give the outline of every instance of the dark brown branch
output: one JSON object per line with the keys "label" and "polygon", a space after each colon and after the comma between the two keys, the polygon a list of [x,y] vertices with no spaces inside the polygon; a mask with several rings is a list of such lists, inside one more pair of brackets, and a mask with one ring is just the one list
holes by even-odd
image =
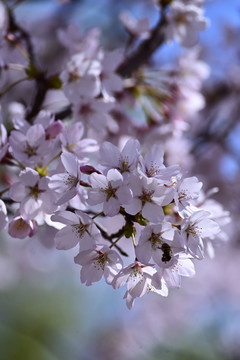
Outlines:
{"label": "dark brown branch", "polygon": [[140,43],[139,47],[131,54],[127,58],[117,69],[117,73],[123,77],[128,77],[141,66],[147,62],[152,55],[157,49],[159,47],[163,44],[165,38],[163,29],[166,23],[166,20],[163,12],[161,18],[155,27],[152,31],[149,38]]}
{"label": "dark brown branch", "polygon": [[28,113],[26,119],[27,117],[28,122],[32,122],[31,121],[39,112],[43,103],[47,92],[49,88],[47,81],[43,75],[43,78],[41,79],[35,79],[35,80],[37,84],[37,89],[31,109]]}
{"label": "dark brown branch", "polygon": [[9,32],[14,33],[17,37],[16,41],[17,40],[24,40],[29,58],[29,62],[34,63],[35,63],[35,57],[33,47],[31,40],[30,34],[16,22],[13,11],[8,7],[7,8],[9,19]]}
{"label": "dark brown branch", "polygon": [[[117,233],[110,235],[102,229],[99,225],[95,223],[95,224],[100,231],[103,237],[107,240],[111,242],[112,245],[115,242],[112,240],[115,238],[117,238],[123,235],[125,231],[125,227],[124,227],[117,232]],[[121,254],[122,255],[128,257],[128,254],[123,250],[116,244],[113,245]]]}

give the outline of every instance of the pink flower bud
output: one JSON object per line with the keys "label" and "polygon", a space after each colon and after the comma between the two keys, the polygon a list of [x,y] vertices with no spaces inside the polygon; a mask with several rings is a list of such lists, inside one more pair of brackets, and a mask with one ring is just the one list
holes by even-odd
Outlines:
{"label": "pink flower bud", "polygon": [[99,174],[101,174],[101,172],[100,172],[92,166],[88,165],[83,165],[85,166],[81,166],[80,169],[83,174],[85,174],[89,175],[95,172]]}
{"label": "pink flower bud", "polygon": [[28,236],[32,237],[35,233],[37,228],[36,222],[35,221],[27,220],[24,219],[20,216],[19,216],[15,218],[9,223],[8,231],[9,235],[15,238],[19,238],[22,239]]}
{"label": "pink flower bud", "polygon": [[55,138],[58,134],[62,132],[63,128],[63,125],[61,121],[59,120],[58,120],[55,122],[50,124],[46,130],[46,137],[49,138]]}

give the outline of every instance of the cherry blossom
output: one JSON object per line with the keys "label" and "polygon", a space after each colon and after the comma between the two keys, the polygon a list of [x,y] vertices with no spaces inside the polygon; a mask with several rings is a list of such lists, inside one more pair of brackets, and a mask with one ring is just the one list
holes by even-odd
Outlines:
{"label": "cherry blossom", "polygon": [[138,162],[140,151],[140,145],[138,141],[134,139],[129,139],[121,152],[117,147],[112,144],[108,142],[104,142],[100,148],[101,162],[106,171],[111,170],[109,169],[113,168],[117,169],[123,176],[129,175],[136,169]]}
{"label": "cherry blossom", "polygon": [[101,85],[99,76],[101,72],[101,65],[99,61],[94,59],[87,59],[83,53],[79,53],[72,56],[70,60],[66,65],[66,69],[61,73],[61,79],[63,83],[63,88],[66,95],[68,99],[74,103],[78,102],[80,96],[88,96],[92,97],[97,96],[100,92],[100,87]]}
{"label": "cherry blossom", "polygon": [[118,274],[122,267],[122,260],[118,253],[114,250],[110,250],[108,246],[101,245],[97,245],[96,248],[85,250],[80,252],[74,259],[75,263],[82,265],[80,276],[82,282],[88,286],[99,281],[103,276],[108,284],[111,284],[117,273]]}
{"label": "cherry blossom", "polygon": [[152,258],[155,263],[160,266],[164,265],[170,267],[174,260],[174,249],[177,248],[178,252],[182,249],[176,246],[176,242],[173,241],[174,235],[174,229],[170,223],[161,223],[163,224],[151,225],[147,225],[142,231],[140,237],[139,242],[136,248],[136,255],[139,260],[145,264],[149,263],[151,258]]}
{"label": "cherry blossom", "polygon": [[103,203],[103,211],[105,215],[109,216],[113,216],[119,214],[120,206],[127,204],[131,201],[132,197],[132,193],[128,186],[124,184],[123,178],[121,174],[116,169],[112,169],[108,171],[107,176],[100,174],[94,173],[90,175],[89,180],[92,187],[89,191],[89,196],[88,201],[89,205],[95,205]]}
{"label": "cherry blossom", "polygon": [[50,177],[48,185],[50,189],[55,191],[56,193],[60,194],[60,198],[58,199],[57,204],[59,205],[63,204],[68,201],[72,198],[78,193],[80,186],[80,177],[81,179],[80,170],[80,164],[77,158],[72,154],[68,152],[64,152],[61,156],[61,160],[64,167],[65,171],[64,173],[58,173]]}
{"label": "cherry blossom", "polygon": [[49,180],[45,177],[40,178],[38,172],[30,168],[26,167],[19,175],[20,181],[15,182],[11,187],[9,191],[9,195],[11,199],[17,202],[20,202],[20,213],[25,215],[31,219],[33,219],[41,211],[51,214],[56,208],[55,203],[56,198],[53,192],[49,190],[48,185]]}
{"label": "cherry blossom", "polygon": [[[161,282],[158,282],[158,290],[152,284],[153,276],[156,271],[152,266],[147,266],[137,261],[136,262],[121,270],[118,275],[116,275],[112,283],[113,288],[117,289],[122,286],[127,285],[127,290],[124,296],[128,308],[131,309],[134,303],[135,297],[141,297],[146,294],[147,291],[155,291],[159,294],[166,296],[166,291],[165,287],[161,293],[161,286],[162,286]],[[157,283],[155,281],[155,286]]]}
{"label": "cherry blossom", "polygon": [[[150,29],[149,18],[137,19],[126,12],[120,13],[119,18],[128,35],[125,44],[108,42],[108,49],[99,29],[95,27],[84,33],[76,25],[64,23],[65,28],[61,28],[53,21],[55,37],[45,37],[48,26],[43,26],[40,39],[31,25],[18,22],[20,11],[15,15],[15,7],[0,1],[0,99],[0,161],[2,167],[0,173],[0,230],[8,232],[7,240],[27,248],[40,241],[46,245],[46,253],[54,244],[57,250],[77,249],[74,261],[80,268],[80,281],[89,286],[103,279],[115,289],[126,285],[125,299],[128,309],[132,308],[135,300],[150,292],[166,297],[170,287],[180,287],[182,276],[190,277],[195,274],[194,264],[206,256],[214,257],[214,247],[228,239],[223,227],[230,221],[230,215],[219,202],[210,198],[216,190],[205,191],[205,184],[195,176],[194,165],[199,173],[199,179],[204,179],[201,161],[198,167],[196,154],[200,143],[211,137],[216,140],[222,130],[229,140],[226,148],[230,150],[232,130],[214,124],[208,127],[208,117],[215,117],[215,110],[203,120],[199,111],[216,99],[201,87],[211,71],[202,59],[199,46],[175,55],[174,67],[171,58],[159,60],[154,51],[175,39],[186,48],[197,44],[199,32],[207,27],[202,0],[153,0],[143,6],[154,6],[158,20]],[[237,131],[235,98],[239,91],[236,79],[220,88],[221,96],[234,88],[234,102],[228,95],[220,107],[221,118],[233,118],[231,125]],[[55,6],[64,18],[64,7]],[[206,128],[198,134],[202,122]],[[57,0],[63,5],[71,1]],[[215,144],[218,151],[223,144]],[[16,5],[21,6],[22,1],[15,1]],[[26,241],[15,240],[29,237]],[[65,9],[71,9],[70,3]]]}
{"label": "cherry blossom", "polygon": [[51,143],[45,140],[45,132],[43,127],[41,124],[37,124],[30,127],[25,134],[20,131],[12,131],[9,139],[9,143],[11,147],[10,150],[15,158],[19,161],[25,165],[37,164],[42,162],[45,155],[49,154],[51,151]]}
{"label": "cherry blossom", "polygon": [[187,217],[184,219],[181,227],[185,238],[187,250],[192,256],[199,258],[203,258],[203,243],[202,238],[211,238],[215,236],[215,235],[219,233],[220,229],[217,223],[209,218],[210,213],[203,210],[193,212],[189,217]]}
{"label": "cherry blossom", "polygon": [[193,277],[195,274],[195,270],[193,262],[186,255],[182,254],[180,254],[172,266],[173,267],[167,268],[163,267],[159,267],[153,277],[156,284],[160,281],[164,280],[167,286],[172,287],[180,287],[181,285],[181,276]]}
{"label": "cherry blossom", "polygon": [[140,178],[136,176],[132,175],[129,181],[129,184],[132,190],[133,194],[133,198],[129,205],[124,206],[127,213],[134,215],[142,211],[142,216],[152,222],[158,222],[164,219],[164,215],[162,207],[169,204],[172,200],[172,192],[168,188],[159,185],[156,179]]}
{"label": "cherry blossom", "polygon": [[131,16],[131,14],[125,11],[124,11],[119,14],[119,18],[121,21],[126,30],[134,37],[141,38],[148,38],[150,29],[149,22],[148,18],[144,18],[137,20]]}
{"label": "cherry blossom", "polygon": [[167,15],[168,23],[165,32],[167,40],[173,40],[175,37],[183,46],[190,47],[196,44],[198,39],[198,32],[204,30],[207,25],[207,21],[203,14],[203,9],[198,4],[194,4],[194,2],[187,3],[187,2],[177,0],[173,0],[170,5],[170,10]]}
{"label": "cherry blossom", "polygon": [[55,237],[55,241],[57,249],[65,250],[70,249],[80,243],[80,250],[85,250],[90,248],[101,241],[101,237],[100,232],[94,223],[90,216],[79,210],[74,213],[67,211],[59,211],[52,215],[51,220],[66,225],[65,227],[58,231]]}
{"label": "cherry blossom", "polygon": [[180,170],[178,166],[174,166],[174,165],[167,168],[165,166],[163,163],[163,158],[164,154],[163,150],[161,146],[154,144],[156,145],[153,145],[150,151],[148,151],[144,157],[140,157],[140,167],[139,169],[141,173],[150,178],[155,178],[164,183],[171,181],[171,178],[179,173]]}

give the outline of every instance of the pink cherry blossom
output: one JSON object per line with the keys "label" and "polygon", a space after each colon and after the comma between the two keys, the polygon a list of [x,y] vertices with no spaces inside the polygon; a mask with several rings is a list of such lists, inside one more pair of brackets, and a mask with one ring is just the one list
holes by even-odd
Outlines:
{"label": "pink cherry blossom", "polygon": [[129,183],[130,187],[133,193],[133,198],[129,205],[124,206],[127,213],[134,215],[141,211],[144,218],[145,218],[152,222],[158,222],[163,220],[164,216],[162,206],[168,205],[172,200],[172,193],[169,189],[164,186],[159,185],[158,181],[155,179],[150,179],[143,177],[142,179],[134,175],[130,178]]}
{"label": "pink cherry blossom", "polygon": [[55,241],[57,249],[66,250],[71,248],[79,244],[80,246],[80,250],[85,250],[91,248],[95,245],[101,241],[101,236],[100,232],[94,223],[91,217],[79,210],[74,213],[67,211],[59,211],[52,215],[51,220],[66,225],[65,227],[58,231],[55,237]]}
{"label": "pink cherry blossom", "polygon": [[9,235],[15,238],[23,239],[24,238],[28,236],[30,237],[34,236],[35,233],[37,229],[37,225],[35,221],[33,220],[24,219],[24,217],[20,216],[16,216],[9,224],[8,231]]}
{"label": "pink cherry blossom", "polygon": [[121,174],[116,169],[112,169],[108,171],[107,176],[95,173],[91,174],[89,178],[89,181],[92,187],[89,191],[89,196],[88,201],[89,205],[95,205],[103,203],[103,211],[105,215],[109,216],[113,216],[118,214],[121,206],[127,204],[131,201],[132,197],[132,193],[128,186],[124,184],[123,178]]}
{"label": "pink cherry blossom", "polygon": [[121,151],[115,146],[109,142],[104,142],[101,147],[100,150],[101,162],[103,166],[107,171],[113,168],[117,169],[123,176],[130,175],[136,169],[138,162],[140,150],[140,145],[138,141],[134,139],[129,139],[125,145],[122,151]]}
{"label": "pink cherry blossom", "polygon": [[32,219],[37,216],[40,211],[50,214],[56,209],[55,202],[56,198],[53,192],[49,190],[48,185],[49,180],[45,177],[40,178],[38,172],[30,168],[26,167],[26,169],[22,171],[19,176],[20,181],[14,183],[11,187],[9,191],[9,195],[11,199],[17,202],[20,202],[20,214],[24,215],[28,218]]}
{"label": "pink cherry blossom", "polygon": [[105,280],[108,284],[111,284],[115,276],[118,274],[122,267],[122,260],[118,253],[114,250],[109,249],[109,247],[102,245],[97,245],[96,248],[86,250],[79,253],[74,259],[75,263],[82,265],[80,276],[82,282],[89,286],[97,282],[104,276]]}
{"label": "pink cherry blossom", "polygon": [[63,204],[73,198],[78,193],[80,186],[80,177],[81,179],[80,170],[80,164],[77,158],[72,154],[68,152],[64,152],[61,156],[61,160],[63,165],[65,169],[65,173],[58,173],[50,177],[48,185],[50,189],[55,191],[59,196],[57,203],[59,205]]}

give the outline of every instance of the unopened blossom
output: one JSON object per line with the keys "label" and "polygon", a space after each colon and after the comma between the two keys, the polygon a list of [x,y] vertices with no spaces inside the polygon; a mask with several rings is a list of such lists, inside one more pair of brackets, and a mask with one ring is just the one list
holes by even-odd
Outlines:
{"label": "unopened blossom", "polygon": [[100,149],[101,163],[105,169],[107,171],[113,168],[116,169],[124,176],[130,175],[136,168],[139,160],[140,150],[140,145],[138,140],[133,139],[129,139],[126,143],[124,147],[121,152],[116,146],[109,142],[104,142]]}
{"label": "unopened blossom", "polygon": [[82,283],[86,283],[87,287],[97,282],[104,276],[105,280],[108,284],[111,284],[114,278],[119,272],[122,268],[123,265],[122,260],[118,253],[107,246],[101,245],[97,245],[96,247],[88,250],[82,251],[74,258],[75,263],[82,265],[80,276]]}
{"label": "unopened blossom", "polygon": [[94,173],[89,176],[89,181],[92,187],[89,191],[89,196],[88,201],[89,205],[95,205],[103,203],[103,211],[105,215],[109,216],[113,216],[118,214],[122,205],[126,205],[131,201],[132,197],[132,193],[128,186],[124,182],[123,178],[119,171],[115,169],[108,170],[107,176],[100,174]]}
{"label": "unopened blossom", "polygon": [[198,40],[198,32],[206,29],[207,23],[207,19],[203,15],[203,10],[201,6],[192,2],[188,3],[179,0],[175,0],[171,2],[169,11],[167,14],[167,24],[165,30],[166,40],[169,41],[175,39],[180,42],[182,46],[190,47],[196,44]]}
{"label": "unopened blossom", "polygon": [[210,213],[208,211],[200,210],[199,211],[195,211],[189,216],[184,219],[181,225],[182,235],[184,237],[187,251],[193,256],[197,258],[203,258],[203,249],[204,251],[203,240],[205,238],[211,238],[215,237],[219,233],[220,229],[218,224],[214,221],[209,218]]}
{"label": "unopened blossom", "polygon": [[14,157],[19,161],[25,165],[37,164],[42,162],[44,160],[44,156],[48,155],[51,151],[51,143],[45,140],[45,131],[42,125],[38,124],[32,126],[27,130],[26,134],[20,131],[12,131],[9,139],[9,143],[11,147],[11,151]]}
{"label": "unopened blossom", "polygon": [[5,204],[0,198],[0,230],[2,230],[7,226],[8,222],[7,209]]}
{"label": "unopened blossom", "polygon": [[127,290],[124,296],[128,308],[131,309],[134,303],[135,298],[143,296],[148,291],[155,291],[159,294],[165,296],[167,295],[165,289],[161,292],[161,285],[162,287],[161,280],[158,284],[158,288],[152,285],[153,275],[157,272],[152,266],[148,266],[136,261],[136,262],[121,270],[118,275],[116,275],[112,283],[113,288],[116,289],[120,288],[122,286],[127,285]]}
{"label": "unopened blossom", "polygon": [[72,154],[68,152],[64,152],[61,156],[61,161],[64,167],[65,172],[56,174],[50,177],[50,180],[48,185],[50,189],[55,191],[59,196],[57,203],[59,205],[63,204],[73,198],[78,193],[80,186],[80,181],[81,177],[80,172],[80,163],[76,157]]}
{"label": "unopened blossom", "polygon": [[119,18],[122,23],[124,27],[131,36],[138,38],[145,39],[149,37],[150,30],[149,19],[147,18],[135,19],[135,18],[131,16],[131,14],[126,11],[122,11],[119,15]]}
{"label": "unopened blossom", "polygon": [[91,248],[97,244],[101,241],[101,236],[100,232],[94,223],[91,217],[79,210],[74,213],[69,211],[59,211],[52,215],[51,220],[66,225],[62,229],[58,231],[55,237],[55,242],[57,249],[64,250],[70,249],[78,244],[80,245],[80,250],[85,250]]}
{"label": "unopened blossom", "polygon": [[26,169],[21,171],[19,175],[19,181],[15,182],[11,187],[9,191],[9,197],[13,200],[20,203],[20,214],[24,215],[28,218],[32,219],[37,216],[40,211],[47,213],[52,213],[56,208],[55,204],[56,200],[55,194],[49,190],[48,185],[49,179],[45,177],[40,178],[38,172],[30,168],[26,167]]}
{"label": "unopened blossom", "polygon": [[8,230],[9,235],[15,238],[23,239],[24,238],[28,236],[31,237],[35,234],[37,229],[37,225],[35,221],[34,220],[30,220],[21,216],[17,216],[9,223]]}
{"label": "unopened blossom", "polygon": [[163,220],[164,216],[162,207],[169,204],[172,200],[172,193],[169,189],[164,186],[159,185],[158,181],[156,179],[140,178],[138,176],[132,175],[129,181],[129,185],[132,190],[133,194],[133,198],[129,205],[124,206],[127,213],[134,215],[142,211],[142,216],[152,222],[158,222]]}
{"label": "unopened blossom", "polygon": [[101,66],[99,61],[94,59],[87,59],[83,53],[79,53],[74,55],[73,55],[66,65],[65,70],[61,73],[60,77],[63,83],[63,89],[65,94],[70,101],[74,103],[78,103],[80,96],[93,97],[99,95],[101,88],[100,78],[99,78],[101,71]]}

